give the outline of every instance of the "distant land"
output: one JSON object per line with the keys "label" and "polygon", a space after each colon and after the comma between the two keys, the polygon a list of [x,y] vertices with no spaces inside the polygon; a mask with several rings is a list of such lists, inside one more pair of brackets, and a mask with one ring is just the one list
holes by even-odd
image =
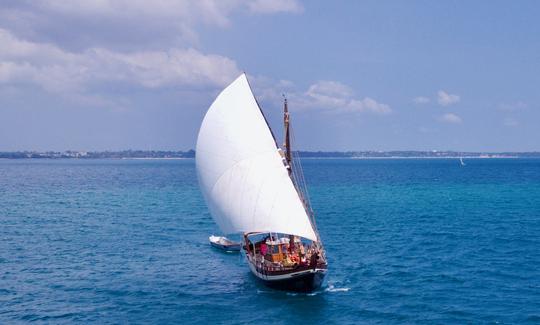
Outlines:
{"label": "distant land", "polygon": [[[300,158],[348,158],[352,159],[373,158],[455,158],[459,157],[468,158],[540,158],[540,152],[476,152],[454,151],[348,151],[344,152],[336,151],[298,151]],[[7,159],[170,159],[195,158],[195,150],[183,151],[158,151],[136,150],[110,151],[75,151],[69,150],[64,152],[50,151],[42,152],[34,151],[0,152],[0,158]]]}

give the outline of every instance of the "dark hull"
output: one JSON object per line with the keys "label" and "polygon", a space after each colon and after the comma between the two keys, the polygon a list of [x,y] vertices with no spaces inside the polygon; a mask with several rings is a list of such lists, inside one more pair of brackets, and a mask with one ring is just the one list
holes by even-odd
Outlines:
{"label": "dark hull", "polygon": [[322,284],[327,271],[326,264],[320,264],[316,269],[308,266],[300,266],[293,269],[285,270],[265,270],[253,264],[248,255],[247,261],[253,275],[264,284],[269,287],[280,290],[300,292],[311,292],[316,290],[321,287]]}
{"label": "dark hull", "polygon": [[314,273],[303,274],[293,277],[289,279],[277,280],[264,280],[257,276],[256,275],[257,279],[263,283],[267,286],[274,289],[287,291],[302,292],[312,292],[320,288],[324,280],[325,274],[326,273],[318,272]]}

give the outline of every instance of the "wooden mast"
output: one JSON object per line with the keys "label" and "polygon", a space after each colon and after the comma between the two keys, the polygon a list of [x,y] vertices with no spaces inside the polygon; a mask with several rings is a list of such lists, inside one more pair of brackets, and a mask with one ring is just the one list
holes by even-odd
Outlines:
{"label": "wooden mast", "polygon": [[[288,171],[291,178],[304,207],[317,238],[317,242],[320,243],[320,237],[316,225],[313,212],[309,203],[306,198],[307,195],[301,187],[298,180],[293,173],[292,158],[291,152],[290,133],[290,119],[287,100],[283,94],[284,100],[284,128],[285,134],[284,138],[285,158],[288,165]],[[299,163],[296,167],[301,165]]]}
{"label": "wooden mast", "polygon": [[284,128],[285,134],[284,138],[285,158],[288,165],[288,170],[289,174],[298,193],[311,224],[313,226],[317,239],[318,246],[321,242],[319,234],[317,229],[313,212],[309,203],[306,199],[307,194],[299,187],[298,180],[293,174],[292,157],[291,153],[290,132],[290,118],[288,108],[287,98],[283,94],[284,100]]}
{"label": "wooden mast", "polygon": [[292,159],[291,154],[290,136],[289,127],[289,114],[288,109],[287,100],[288,99],[284,98],[284,126],[285,134],[284,139],[285,157],[286,161],[289,166],[288,170],[290,175],[292,173],[291,162]]}

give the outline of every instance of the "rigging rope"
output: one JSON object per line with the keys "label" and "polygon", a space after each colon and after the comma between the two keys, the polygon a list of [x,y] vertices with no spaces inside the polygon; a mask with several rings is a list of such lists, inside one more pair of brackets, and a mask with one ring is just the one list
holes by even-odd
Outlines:
{"label": "rigging rope", "polygon": [[[306,211],[314,229],[318,240],[320,243],[320,239],[315,219],[314,211],[313,211],[308,193],[307,186],[305,179],[303,170],[300,159],[301,159],[299,152],[295,150],[293,152],[291,149],[292,171],[292,177],[297,189],[301,193],[299,193],[306,209]],[[290,120],[289,121],[290,142],[292,148],[292,143],[296,143],[293,129]]]}

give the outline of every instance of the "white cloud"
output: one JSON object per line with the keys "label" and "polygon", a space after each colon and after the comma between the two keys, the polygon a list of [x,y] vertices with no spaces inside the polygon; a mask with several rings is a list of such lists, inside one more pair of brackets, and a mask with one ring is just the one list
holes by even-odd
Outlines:
{"label": "white cloud", "polygon": [[320,81],[310,86],[305,95],[307,99],[310,99],[311,104],[318,107],[323,107],[334,108],[339,107],[343,108],[349,104],[352,93],[352,89],[347,86],[335,81]]}
{"label": "white cloud", "polygon": [[[22,0],[0,8],[0,85],[23,88],[28,85],[40,87],[49,92],[77,101],[106,107],[110,101],[123,101],[120,96],[110,91],[111,85],[124,87],[194,89],[213,90],[223,87],[237,76],[240,72],[235,60],[219,55],[202,53],[188,44],[197,38],[196,27],[202,24],[223,27],[230,25],[232,15],[241,12],[252,14],[298,13],[304,11],[298,0],[255,0],[156,1],[130,0],[70,1],[44,0],[37,2]],[[357,97],[349,86],[336,81],[320,81],[313,84],[304,91],[295,90],[295,85],[288,80],[273,81],[259,76],[254,82],[261,85],[256,93],[263,98],[281,98],[281,93],[286,92],[299,108],[343,112],[365,112],[384,115],[392,112],[391,107],[370,97]],[[153,44],[153,39],[161,37],[161,33],[182,38],[179,42],[164,42]],[[121,46],[116,43],[131,43],[127,46]]]}
{"label": "white cloud", "polygon": [[437,100],[440,105],[444,106],[448,106],[459,102],[460,100],[460,95],[450,94],[440,89],[437,93]]}
{"label": "white cloud", "polygon": [[[233,60],[219,55],[205,54],[193,49],[173,49],[166,51],[151,51],[127,53],[119,53],[101,49],[93,49],[87,52],[94,62],[92,77],[104,80],[118,80],[124,82],[133,82],[149,88],[165,87],[169,86],[178,87],[213,87],[224,86],[241,73]],[[108,66],[108,70],[100,69],[104,66]]]}
{"label": "white cloud", "polygon": [[[162,23],[167,23],[171,20],[176,20],[183,21],[189,24],[200,22],[206,23],[212,25],[225,26],[229,24],[229,15],[234,11],[248,5],[243,1],[211,0],[194,1],[186,0],[178,0],[174,1],[166,0],[155,0],[151,1],[141,0],[84,0],[74,1],[52,0],[44,0],[32,7],[47,13],[54,13],[67,16],[75,16],[81,18],[99,17],[103,19],[115,19],[124,21],[134,19],[140,20],[157,19]],[[34,1],[25,1],[31,3]]]}
{"label": "white cloud", "polygon": [[336,112],[357,112],[361,113],[366,112],[383,115],[391,113],[392,111],[389,105],[378,102],[370,97],[356,98],[352,89],[348,86],[336,81],[320,81],[311,85],[306,92],[291,96],[291,101],[295,101],[300,108],[329,110]]}
{"label": "white cloud", "polygon": [[0,28],[7,29],[19,37],[39,42],[52,42],[62,47],[80,50],[90,47],[101,47],[132,50],[150,47],[184,47],[198,45],[198,28],[202,25],[224,28],[231,25],[232,16],[236,14],[257,14],[300,13],[303,9],[297,0],[203,0],[196,1],[188,0],[80,0],[74,1],[52,0],[19,0],[0,5]]}
{"label": "white cloud", "polygon": [[301,110],[322,111],[340,113],[370,113],[382,115],[390,114],[392,110],[389,105],[381,103],[370,97],[358,98],[355,95],[351,87],[336,81],[319,81],[309,86],[306,91],[299,91],[295,85],[290,81],[282,80],[276,82],[264,77],[250,77],[255,87],[256,96],[261,100],[273,102],[282,102],[282,94],[286,95],[291,105],[290,109],[297,110]]}
{"label": "white cloud", "polygon": [[294,0],[255,0],[248,3],[248,6],[251,11],[257,13],[275,13],[282,12],[299,13],[303,11],[303,7],[298,1]]}
{"label": "white cloud", "polygon": [[377,102],[377,101],[369,97],[365,97],[364,99],[360,100],[352,100],[347,107],[348,110],[356,112],[369,112],[383,115],[390,114],[392,111],[389,105]]}
{"label": "white cloud", "polygon": [[447,113],[443,115],[440,117],[441,121],[454,124],[458,124],[462,123],[462,118],[457,115],[453,113]]}
{"label": "white cloud", "polygon": [[[199,1],[183,0],[96,0],[63,1],[59,0],[20,0],[3,3],[0,7],[0,84],[23,89],[29,85],[38,86],[47,91],[65,96],[70,91],[73,98],[96,95],[99,91],[112,98],[117,95],[105,89],[112,83],[146,88],[173,87],[190,90],[194,88],[214,89],[222,87],[235,78],[240,72],[235,61],[224,56],[198,51],[198,30],[202,25],[222,28],[230,26],[233,15],[242,14],[253,15],[302,12],[303,8],[297,0],[203,0]],[[87,102],[101,102],[94,100]]]}
{"label": "white cloud", "polygon": [[420,96],[418,97],[416,97],[413,99],[414,103],[419,104],[426,104],[430,102],[430,99],[426,97]]}
{"label": "white cloud", "polygon": [[79,53],[64,50],[51,44],[28,42],[17,38],[7,31],[0,28],[0,84],[32,84],[37,85],[50,92],[63,94],[69,92],[83,94],[94,84],[103,84],[117,82],[148,88],[167,87],[201,88],[220,87],[225,85],[236,77],[240,72],[235,62],[229,58],[218,55],[205,54],[193,49],[172,49],[165,51],[116,52],[102,48],[91,48]]}
{"label": "white cloud", "polygon": [[304,9],[297,0],[258,1],[238,0],[171,0],[87,0],[73,1],[51,0],[18,0],[0,5],[0,85],[21,88],[36,85],[49,92],[82,100],[97,103],[104,102],[105,98],[96,100],[100,91],[104,97],[114,98],[119,96],[106,89],[112,83],[118,83],[121,87],[132,86],[147,88],[170,87],[190,90],[194,88],[207,90],[220,88],[233,80],[240,72],[235,61],[222,55],[204,53],[196,49],[199,44],[197,31],[202,25],[225,28],[231,25],[233,16],[239,14],[255,15],[285,13],[300,13]]}
{"label": "white cloud", "polygon": [[283,95],[287,95],[287,97],[294,96],[296,86],[292,81],[286,80],[282,80],[276,81],[271,78],[263,76],[257,76],[247,75],[250,83],[254,89],[254,92],[257,98],[262,101],[267,101],[273,103],[281,102],[283,99]]}
{"label": "white cloud", "polygon": [[[37,6],[41,8],[66,14],[91,15],[122,17],[136,15],[146,15],[165,18],[170,17],[180,17],[184,18],[189,16],[193,19],[199,19],[211,23],[223,24],[227,22],[228,17],[233,11],[247,8],[250,12],[257,13],[270,14],[282,12],[289,13],[295,13],[302,12],[303,8],[301,4],[296,0],[203,0],[199,1],[183,0],[154,0],[150,2],[146,0],[84,0],[74,1],[52,0],[41,0]],[[34,1],[21,1],[30,4]]]}

